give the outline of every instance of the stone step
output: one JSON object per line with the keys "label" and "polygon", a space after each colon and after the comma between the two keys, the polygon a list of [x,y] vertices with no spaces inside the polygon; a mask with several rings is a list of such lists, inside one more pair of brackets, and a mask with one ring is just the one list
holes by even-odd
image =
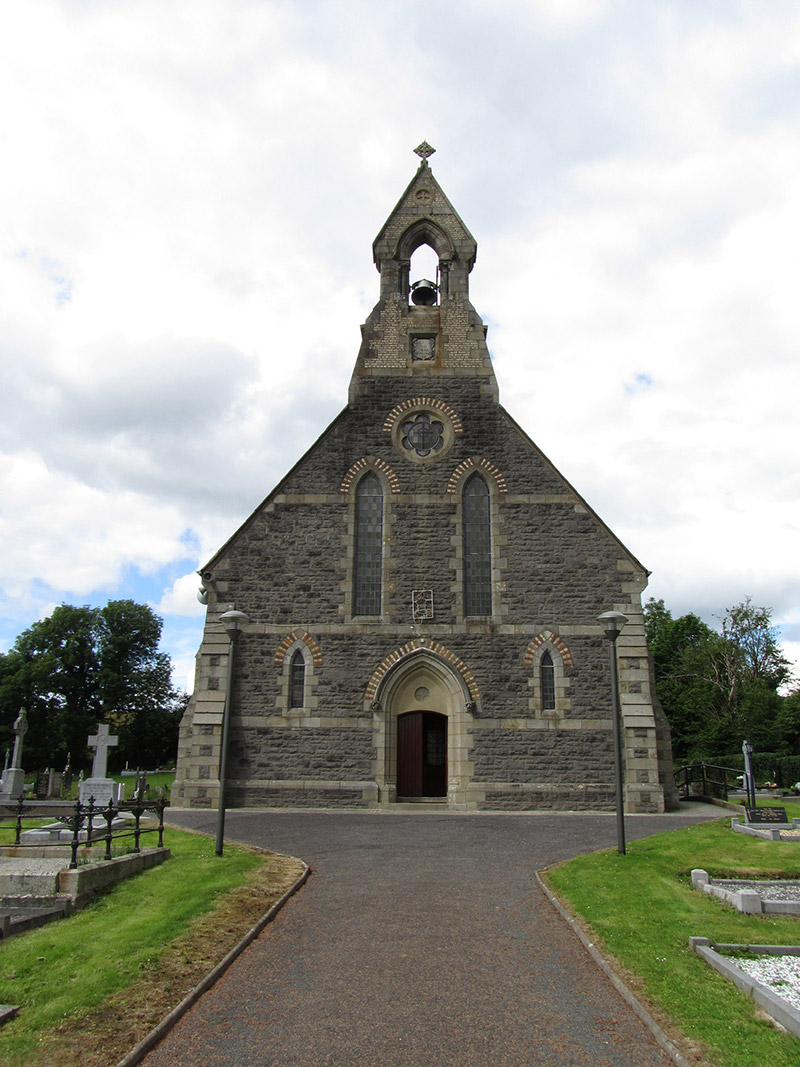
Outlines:
{"label": "stone step", "polygon": [[71,912],[70,900],[64,900],[55,905],[46,906],[0,907],[0,935],[4,938],[42,926],[53,921],[64,917]]}

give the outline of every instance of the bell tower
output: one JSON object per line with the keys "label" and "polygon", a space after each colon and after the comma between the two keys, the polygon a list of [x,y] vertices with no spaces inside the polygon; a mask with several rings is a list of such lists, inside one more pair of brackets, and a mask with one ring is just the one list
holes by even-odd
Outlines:
{"label": "bell tower", "polygon": [[[373,243],[373,258],[380,275],[380,293],[378,302],[362,328],[362,341],[350,387],[350,403],[369,390],[369,379],[379,377],[451,378],[469,376],[483,378],[487,394],[497,401],[497,386],[486,342],[486,328],[469,299],[469,277],[476,260],[477,244],[434,177],[427,159],[435,150],[424,141],[415,151],[422,159],[418,170]],[[435,279],[424,278],[411,283],[411,257],[422,246],[429,246],[438,260]]]}

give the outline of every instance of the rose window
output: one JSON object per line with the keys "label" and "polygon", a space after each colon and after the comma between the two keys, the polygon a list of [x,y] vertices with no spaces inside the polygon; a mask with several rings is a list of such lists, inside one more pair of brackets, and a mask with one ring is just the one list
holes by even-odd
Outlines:
{"label": "rose window", "polygon": [[406,450],[415,452],[417,456],[424,458],[437,452],[444,446],[444,424],[431,418],[429,414],[422,412],[401,424],[400,429],[401,446]]}

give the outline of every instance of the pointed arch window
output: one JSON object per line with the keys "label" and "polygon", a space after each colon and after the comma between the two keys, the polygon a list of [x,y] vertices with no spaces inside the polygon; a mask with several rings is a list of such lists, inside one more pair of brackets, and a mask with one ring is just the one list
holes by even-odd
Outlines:
{"label": "pointed arch window", "polygon": [[491,524],[490,497],[488,486],[483,477],[477,472],[471,475],[464,486],[462,495],[463,515],[464,599],[464,612],[466,616],[487,616],[492,614]]}
{"label": "pointed arch window", "polygon": [[556,706],[555,677],[555,670],[553,660],[550,652],[546,650],[543,654],[540,661],[540,685],[542,710],[555,710]]}
{"label": "pointed arch window", "polygon": [[381,615],[381,605],[383,521],[383,489],[377,476],[370,472],[361,479],[356,489],[353,585],[353,615]]}
{"label": "pointed arch window", "polygon": [[301,650],[297,649],[291,658],[289,676],[289,708],[304,708],[305,692],[305,677],[306,667],[304,655]]}

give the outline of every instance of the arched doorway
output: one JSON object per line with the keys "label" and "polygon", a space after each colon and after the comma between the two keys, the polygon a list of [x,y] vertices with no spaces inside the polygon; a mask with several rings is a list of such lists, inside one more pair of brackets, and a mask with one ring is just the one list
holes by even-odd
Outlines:
{"label": "arched doorway", "polygon": [[466,668],[443,647],[406,647],[384,661],[377,679],[373,676],[374,689],[368,690],[366,698],[373,715],[375,751],[374,779],[379,791],[379,803],[393,803],[402,798],[446,800],[452,810],[462,810],[472,801],[472,727],[475,705],[465,676]]}
{"label": "arched doorway", "polygon": [[411,711],[397,716],[397,795],[399,800],[429,797],[443,797],[447,795],[447,715],[429,711]]}

